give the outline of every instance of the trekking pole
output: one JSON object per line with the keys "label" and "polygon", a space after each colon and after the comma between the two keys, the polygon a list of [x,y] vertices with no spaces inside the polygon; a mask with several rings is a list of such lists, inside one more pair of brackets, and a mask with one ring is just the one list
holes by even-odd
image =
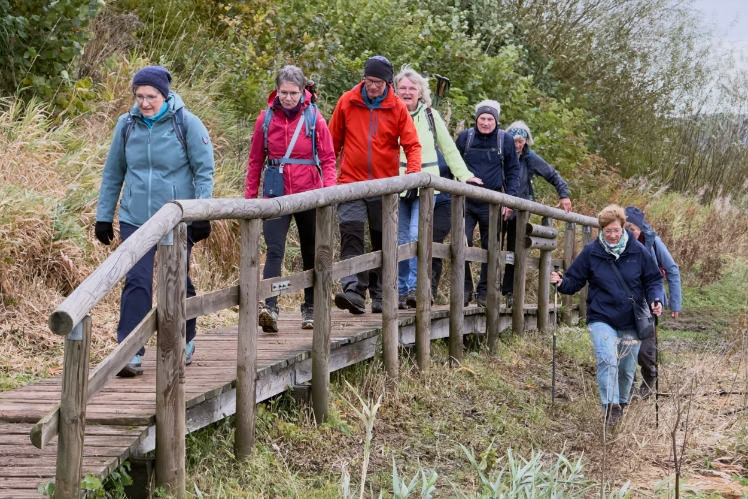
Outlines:
{"label": "trekking pole", "polygon": [[[554,286],[554,315],[553,332],[552,355],[552,399],[551,408],[553,408],[555,403],[555,392],[556,358],[557,329],[558,310],[557,308],[558,288],[557,282]],[[559,266],[554,264],[554,272],[559,274]]]}
{"label": "trekking pole", "polygon": [[433,97],[433,106],[438,107],[441,101],[448,91],[451,85],[449,78],[443,76],[435,73],[436,84],[435,91]]}
{"label": "trekking pole", "polygon": [[[655,379],[655,401],[656,423],[656,429],[659,425],[659,379],[658,356],[658,328],[659,316],[655,316],[655,325],[654,329],[655,345],[655,371],[657,372],[657,376]],[[655,305],[662,302],[659,300],[655,300]]]}

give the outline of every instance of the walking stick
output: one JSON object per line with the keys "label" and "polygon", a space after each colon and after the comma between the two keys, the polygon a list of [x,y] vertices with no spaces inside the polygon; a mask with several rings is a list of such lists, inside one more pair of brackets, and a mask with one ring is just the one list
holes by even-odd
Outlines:
{"label": "walking stick", "polygon": [[[557,326],[558,311],[557,308],[558,288],[558,284],[554,284],[554,315],[553,332],[552,355],[552,401],[551,408],[553,408],[555,403],[555,388],[556,366],[556,358]],[[559,273],[559,265],[554,265],[554,272]]]}
{"label": "walking stick", "polygon": [[[659,379],[658,356],[658,326],[659,316],[655,316],[655,326],[654,330],[655,344],[655,369],[657,373],[657,377],[655,379],[655,401],[656,423],[656,429],[659,425]],[[653,303],[661,303],[658,299]]]}

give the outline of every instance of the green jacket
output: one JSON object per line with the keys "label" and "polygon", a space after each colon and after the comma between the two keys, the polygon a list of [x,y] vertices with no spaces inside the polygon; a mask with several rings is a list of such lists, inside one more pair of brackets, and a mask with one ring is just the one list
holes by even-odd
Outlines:
{"label": "green jacket", "polygon": [[[442,118],[437,110],[432,108],[432,112],[436,130],[437,143],[452,173],[457,180],[464,182],[474,176],[467,168]],[[411,113],[419,138],[422,149],[422,170],[436,176],[440,176],[437,155],[434,140],[434,135],[430,128],[425,106],[420,102],[418,108]],[[404,175],[406,161],[405,154],[401,147],[400,174]]]}
{"label": "green jacket", "polygon": [[135,122],[125,148],[123,132],[129,114],[119,116],[104,169],[96,216],[96,221],[111,222],[121,193],[119,220],[139,227],[155,214],[166,202],[177,199],[203,199],[212,197],[214,165],[213,149],[207,130],[200,119],[185,109],[184,116],[187,152],[177,137],[172,118],[177,110],[185,106],[178,94],[171,91],[166,101],[169,107],[164,115],[149,128],[145,123],[136,103],[130,112]]}

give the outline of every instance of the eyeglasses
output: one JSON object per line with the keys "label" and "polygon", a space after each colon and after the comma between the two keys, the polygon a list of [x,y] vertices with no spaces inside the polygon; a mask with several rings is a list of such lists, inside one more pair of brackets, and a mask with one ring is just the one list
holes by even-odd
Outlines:
{"label": "eyeglasses", "polygon": [[278,90],[278,95],[283,98],[290,97],[294,98],[299,96],[302,93],[298,91],[295,92],[279,91]]}
{"label": "eyeglasses", "polygon": [[137,95],[137,94],[133,97],[139,102],[147,102],[151,103],[155,102],[159,99],[159,95],[146,96],[142,95]]}
{"label": "eyeglasses", "polygon": [[402,87],[398,87],[398,91],[402,93],[409,93],[407,94],[414,93],[418,93],[418,88],[414,87],[406,87],[400,86]]}
{"label": "eyeglasses", "polygon": [[622,233],[622,229],[620,228],[613,228],[609,229],[605,228],[607,229],[603,229],[603,233],[608,236],[613,235],[621,234]]}
{"label": "eyeglasses", "polygon": [[386,84],[386,81],[378,79],[375,80],[368,77],[366,77],[365,79],[364,77],[365,84],[371,86],[382,86]]}

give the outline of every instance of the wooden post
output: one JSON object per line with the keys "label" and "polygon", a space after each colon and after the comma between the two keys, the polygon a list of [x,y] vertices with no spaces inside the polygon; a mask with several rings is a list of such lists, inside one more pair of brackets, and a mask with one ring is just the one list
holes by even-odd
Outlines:
{"label": "wooden post", "polygon": [[431,290],[432,260],[434,193],[434,188],[425,188],[420,190],[419,209],[419,225],[417,246],[418,250],[417,267],[417,283],[416,330],[416,359],[419,370],[424,373],[428,372],[430,361],[431,300],[432,302]]}
{"label": "wooden post", "polygon": [[334,210],[332,206],[316,208],[315,252],[314,273],[314,322],[312,356],[312,401],[314,414],[317,424],[323,424],[329,412],[329,393],[330,373],[329,369],[330,351],[331,305],[331,298],[333,283],[332,279]]}
{"label": "wooden post", "polygon": [[[575,248],[575,223],[566,223],[566,227],[564,239],[564,271],[567,271],[571,264],[574,258]],[[565,324],[570,326],[573,325],[572,312],[571,308],[573,299],[572,295],[563,295],[563,300],[562,300],[565,310],[562,316],[562,319]]]}
{"label": "wooden post", "polygon": [[[550,279],[552,252],[551,250],[540,250],[539,266],[538,289],[538,297],[537,324],[538,330],[542,331],[546,330],[549,324]],[[552,219],[549,217],[543,217],[541,223],[543,226],[552,227]]]}
{"label": "wooden post", "polygon": [[463,315],[464,303],[465,267],[465,197],[461,195],[453,195],[452,199],[450,256],[451,260],[450,295],[450,316],[449,347],[450,363],[453,367],[462,362],[463,356],[463,329],[464,319]]}
{"label": "wooden post", "polygon": [[489,225],[487,277],[486,315],[487,329],[487,342],[490,354],[495,355],[498,350],[499,334],[500,292],[499,271],[501,263],[501,249],[499,246],[499,233],[501,221],[501,206],[497,204],[489,204]]}
{"label": "wooden post", "polygon": [[260,246],[262,227],[262,219],[241,220],[240,231],[241,256],[240,265],[238,334],[237,355],[236,408],[234,453],[239,460],[250,455],[254,446],[255,436],[256,376],[257,366],[258,324],[259,313],[258,306],[258,289],[260,277]]}
{"label": "wooden post", "polygon": [[92,321],[87,315],[65,338],[59,424],[59,432],[57,452],[55,490],[54,499],[76,499],[80,497],[84,436],[86,417],[87,391]]}
{"label": "wooden post", "polygon": [[[588,294],[588,285],[586,284],[579,292],[579,318],[586,320],[587,314],[587,306],[586,302]],[[583,224],[582,229],[582,235],[581,240],[583,249],[590,241],[591,237],[591,227]]]}
{"label": "wooden post", "polygon": [[180,223],[160,241],[158,248],[157,321],[156,404],[156,486],[165,488],[168,493],[179,499],[185,498],[185,394],[186,298],[187,248],[186,224]]}
{"label": "wooden post", "polygon": [[516,216],[516,240],[514,254],[514,279],[513,290],[514,301],[512,312],[512,327],[514,334],[522,334],[524,331],[524,311],[525,295],[526,273],[526,261],[527,251],[523,243],[526,235],[526,226],[530,215],[529,211],[519,210]]}
{"label": "wooden post", "polygon": [[382,325],[382,331],[383,359],[386,372],[390,381],[397,380],[399,373],[398,348],[399,340],[398,307],[398,290],[397,286],[398,272],[397,252],[398,248],[398,229],[399,193],[382,195]]}

